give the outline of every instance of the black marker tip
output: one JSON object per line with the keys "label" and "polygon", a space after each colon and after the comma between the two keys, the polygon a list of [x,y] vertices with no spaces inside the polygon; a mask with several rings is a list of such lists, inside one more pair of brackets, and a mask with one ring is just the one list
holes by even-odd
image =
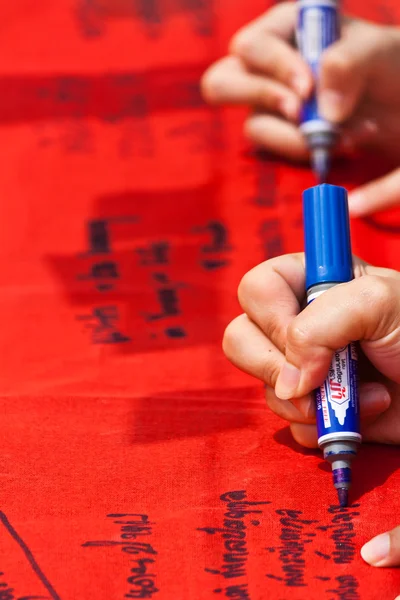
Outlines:
{"label": "black marker tip", "polygon": [[347,507],[348,505],[348,490],[345,488],[338,488],[337,490],[340,507]]}

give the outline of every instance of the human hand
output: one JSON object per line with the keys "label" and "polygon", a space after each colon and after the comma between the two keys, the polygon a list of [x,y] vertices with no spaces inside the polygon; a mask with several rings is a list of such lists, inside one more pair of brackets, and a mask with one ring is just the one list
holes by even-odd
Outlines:
{"label": "human hand", "polygon": [[[297,16],[297,5],[292,2],[285,2],[274,7],[239,31],[230,42],[230,54],[210,67],[203,77],[202,86],[204,97],[212,104],[248,104],[256,113],[249,117],[245,124],[245,133],[255,143],[272,152],[294,160],[307,160],[308,152],[305,141],[297,125],[301,104],[310,94],[314,85],[311,70],[291,43],[294,38]],[[322,61],[318,90],[320,109],[324,117],[342,127],[342,137],[338,152],[351,152],[356,149],[367,148],[386,156],[395,165],[400,163],[400,146],[398,142],[400,135],[400,29],[378,25],[354,19],[344,18],[341,39],[326,50]],[[360,216],[400,203],[400,167],[387,175],[360,187],[349,195],[350,212],[354,216]]]}
{"label": "human hand", "polygon": [[[358,340],[364,355],[360,357],[360,411],[363,440],[392,444],[400,444],[400,372],[398,367],[400,352],[400,272],[374,267],[354,258],[355,280],[331,288],[318,297],[300,313],[305,294],[305,271],[303,253],[274,258],[256,267],[244,276],[238,290],[239,301],[244,312],[227,327],[223,343],[224,352],[234,365],[265,382],[267,405],[278,415],[288,421],[295,440],[304,446],[316,448],[315,401],[311,393],[326,377],[334,350]],[[362,547],[362,557],[374,566],[389,566],[400,565],[400,527],[389,534],[383,534]]]}

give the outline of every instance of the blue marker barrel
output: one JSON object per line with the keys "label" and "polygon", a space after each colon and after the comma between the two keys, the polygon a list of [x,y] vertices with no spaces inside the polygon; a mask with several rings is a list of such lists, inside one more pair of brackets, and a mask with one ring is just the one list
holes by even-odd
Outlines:
{"label": "blue marker barrel", "polygon": [[[318,443],[324,452],[324,456],[332,465],[334,484],[338,491],[340,502],[347,503],[347,492],[351,482],[351,462],[357,452],[357,447],[361,441],[359,411],[357,355],[355,344],[351,343],[345,347],[337,349],[333,354],[328,374],[324,382],[315,392]],[[347,192],[341,187],[324,184],[306,190],[303,194],[303,202],[305,245],[307,302],[311,303],[319,296],[332,287],[353,280],[353,274]]]}
{"label": "blue marker barrel", "polygon": [[358,362],[356,349],[354,343],[343,348],[335,351],[326,380],[315,392],[317,428],[318,432],[318,445],[322,446],[331,441],[352,441],[361,442],[359,411],[358,380]]}
{"label": "blue marker barrel", "polygon": [[[331,0],[298,0],[299,6],[297,42],[300,53],[313,72],[315,80],[318,81],[321,54],[340,37],[340,23],[338,11],[338,2]],[[303,107],[301,122],[301,130],[306,135],[320,136],[323,143],[325,142],[322,136],[335,134],[335,127],[320,116],[316,97],[314,93]]]}

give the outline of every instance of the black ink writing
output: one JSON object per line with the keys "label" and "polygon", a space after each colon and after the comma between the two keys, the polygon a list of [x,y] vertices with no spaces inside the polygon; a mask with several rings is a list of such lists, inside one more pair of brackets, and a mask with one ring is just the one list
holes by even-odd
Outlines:
{"label": "black ink writing", "polygon": [[[332,554],[334,562],[337,564],[349,564],[354,560],[356,549],[354,539],[355,538],[354,525],[353,521],[356,516],[359,516],[359,512],[335,506],[331,506],[328,510],[331,515],[333,515],[331,521],[332,525],[331,538],[335,545],[335,549]],[[358,505],[353,505],[353,508],[357,508]]]}
{"label": "black ink writing", "polygon": [[262,151],[257,151],[252,154],[255,159],[256,187],[256,195],[252,198],[252,202],[256,205],[263,208],[274,206],[276,199],[276,181],[275,166],[266,153]]}
{"label": "black ink writing", "polygon": [[[60,597],[40,567],[32,552],[25,542],[11,524],[4,512],[0,512],[0,523],[18,546],[35,574],[38,580],[43,586],[49,596],[30,595],[18,598],[14,600],[61,600]],[[1,597],[0,595],[1,600],[13,600],[15,596],[13,594],[14,590],[5,583],[0,583],[0,590],[5,593]],[[2,572],[0,576],[4,576]]]}
{"label": "black ink writing", "polygon": [[107,254],[111,252],[110,239],[109,223],[105,220],[92,220],[88,222],[87,227],[89,251],[92,254]]}
{"label": "black ink writing", "polygon": [[316,555],[325,559],[326,560],[330,560],[331,558],[331,556],[327,554],[317,550],[314,551]]}
{"label": "black ink writing", "polygon": [[141,266],[158,265],[165,265],[169,264],[170,244],[165,241],[153,242],[149,247],[147,247],[138,249],[137,252],[141,260],[140,261]]}
{"label": "black ink writing", "polygon": [[359,584],[353,575],[343,575],[336,577],[337,587],[334,589],[330,589],[326,591],[330,593],[336,594],[338,600],[359,600],[360,598],[358,591]]}
{"label": "black ink writing", "polygon": [[[207,527],[197,529],[210,535],[219,534],[223,540],[224,552],[222,558],[222,565],[217,569],[205,568],[205,571],[212,574],[219,575],[226,579],[246,578],[247,574],[247,558],[249,553],[247,543],[247,530],[246,517],[249,515],[261,515],[262,511],[258,506],[270,504],[270,502],[256,502],[248,501],[246,491],[241,490],[224,493],[220,497],[221,501],[227,504],[222,527]],[[251,598],[249,595],[243,596],[245,592],[248,594],[247,583],[240,583],[242,596],[228,596],[228,587],[225,591],[225,597]],[[253,520],[249,523],[256,527],[261,523],[257,520]]]}
{"label": "black ink writing", "polygon": [[220,588],[213,590],[214,594],[219,594],[223,593],[226,597],[239,600],[249,600],[250,596],[248,590],[247,584],[241,584],[239,585],[234,585],[228,586],[224,589]]}
{"label": "black ink writing", "polygon": [[306,562],[305,561],[306,544],[313,542],[304,529],[317,522],[313,520],[301,519],[302,511],[282,509],[276,511],[280,518],[281,531],[280,534],[281,546],[277,549],[279,552],[279,559],[282,565],[282,570],[284,574],[285,585],[291,587],[306,587],[304,579]]}
{"label": "black ink writing", "polygon": [[164,273],[155,273],[153,276],[154,281],[157,282],[157,295],[161,310],[161,312],[154,314],[150,314],[147,319],[150,321],[161,319],[170,316],[176,316],[182,313],[181,312],[177,291],[180,285],[174,285]]}
{"label": "black ink writing", "polygon": [[208,241],[201,246],[201,258],[200,263],[202,267],[209,271],[219,269],[228,265],[230,261],[227,259],[227,255],[232,249],[232,248],[229,242],[229,235],[226,227],[221,221],[211,221],[204,226],[194,229],[194,232],[204,232],[208,234]]}
{"label": "black ink writing", "polygon": [[156,575],[153,571],[155,566],[157,552],[150,543],[143,541],[138,541],[140,538],[152,536],[154,523],[150,521],[148,515],[144,514],[128,513],[118,513],[107,515],[119,529],[119,540],[112,540],[88,541],[81,545],[84,547],[119,547],[121,551],[127,554],[131,557],[134,566],[130,568],[130,572],[126,580],[129,586],[129,590],[124,595],[125,598],[151,598],[160,591],[156,586]]}
{"label": "black ink writing", "polygon": [[123,334],[118,328],[119,318],[120,320],[118,307],[114,305],[109,305],[105,306],[98,306],[93,308],[90,314],[78,315],[77,319],[85,322],[85,326],[92,331],[92,344],[117,344],[129,342],[131,338]]}
{"label": "black ink writing", "polygon": [[281,222],[277,219],[273,219],[268,221],[263,221],[260,226],[259,233],[263,250],[263,257],[265,261],[276,256],[278,256],[284,253],[284,249],[283,238],[281,230]]}

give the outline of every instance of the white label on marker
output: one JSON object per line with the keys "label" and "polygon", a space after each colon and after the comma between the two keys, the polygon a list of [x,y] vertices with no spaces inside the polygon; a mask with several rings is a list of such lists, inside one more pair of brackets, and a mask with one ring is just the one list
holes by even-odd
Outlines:
{"label": "white label on marker", "polygon": [[329,412],[328,404],[325,387],[325,382],[320,388],[321,402],[321,406],[324,423],[324,424],[326,428],[330,428],[331,426],[331,422]]}
{"label": "white label on marker", "polygon": [[323,17],[323,11],[318,8],[306,10],[304,16],[302,42],[303,40],[303,49],[304,55],[309,62],[317,62],[323,49],[322,44],[321,30]]}
{"label": "white label on marker", "polygon": [[326,383],[329,387],[329,401],[331,406],[340,425],[344,425],[347,409],[348,411],[350,400],[350,387],[348,379],[348,354],[347,347],[335,351],[331,364]]}

